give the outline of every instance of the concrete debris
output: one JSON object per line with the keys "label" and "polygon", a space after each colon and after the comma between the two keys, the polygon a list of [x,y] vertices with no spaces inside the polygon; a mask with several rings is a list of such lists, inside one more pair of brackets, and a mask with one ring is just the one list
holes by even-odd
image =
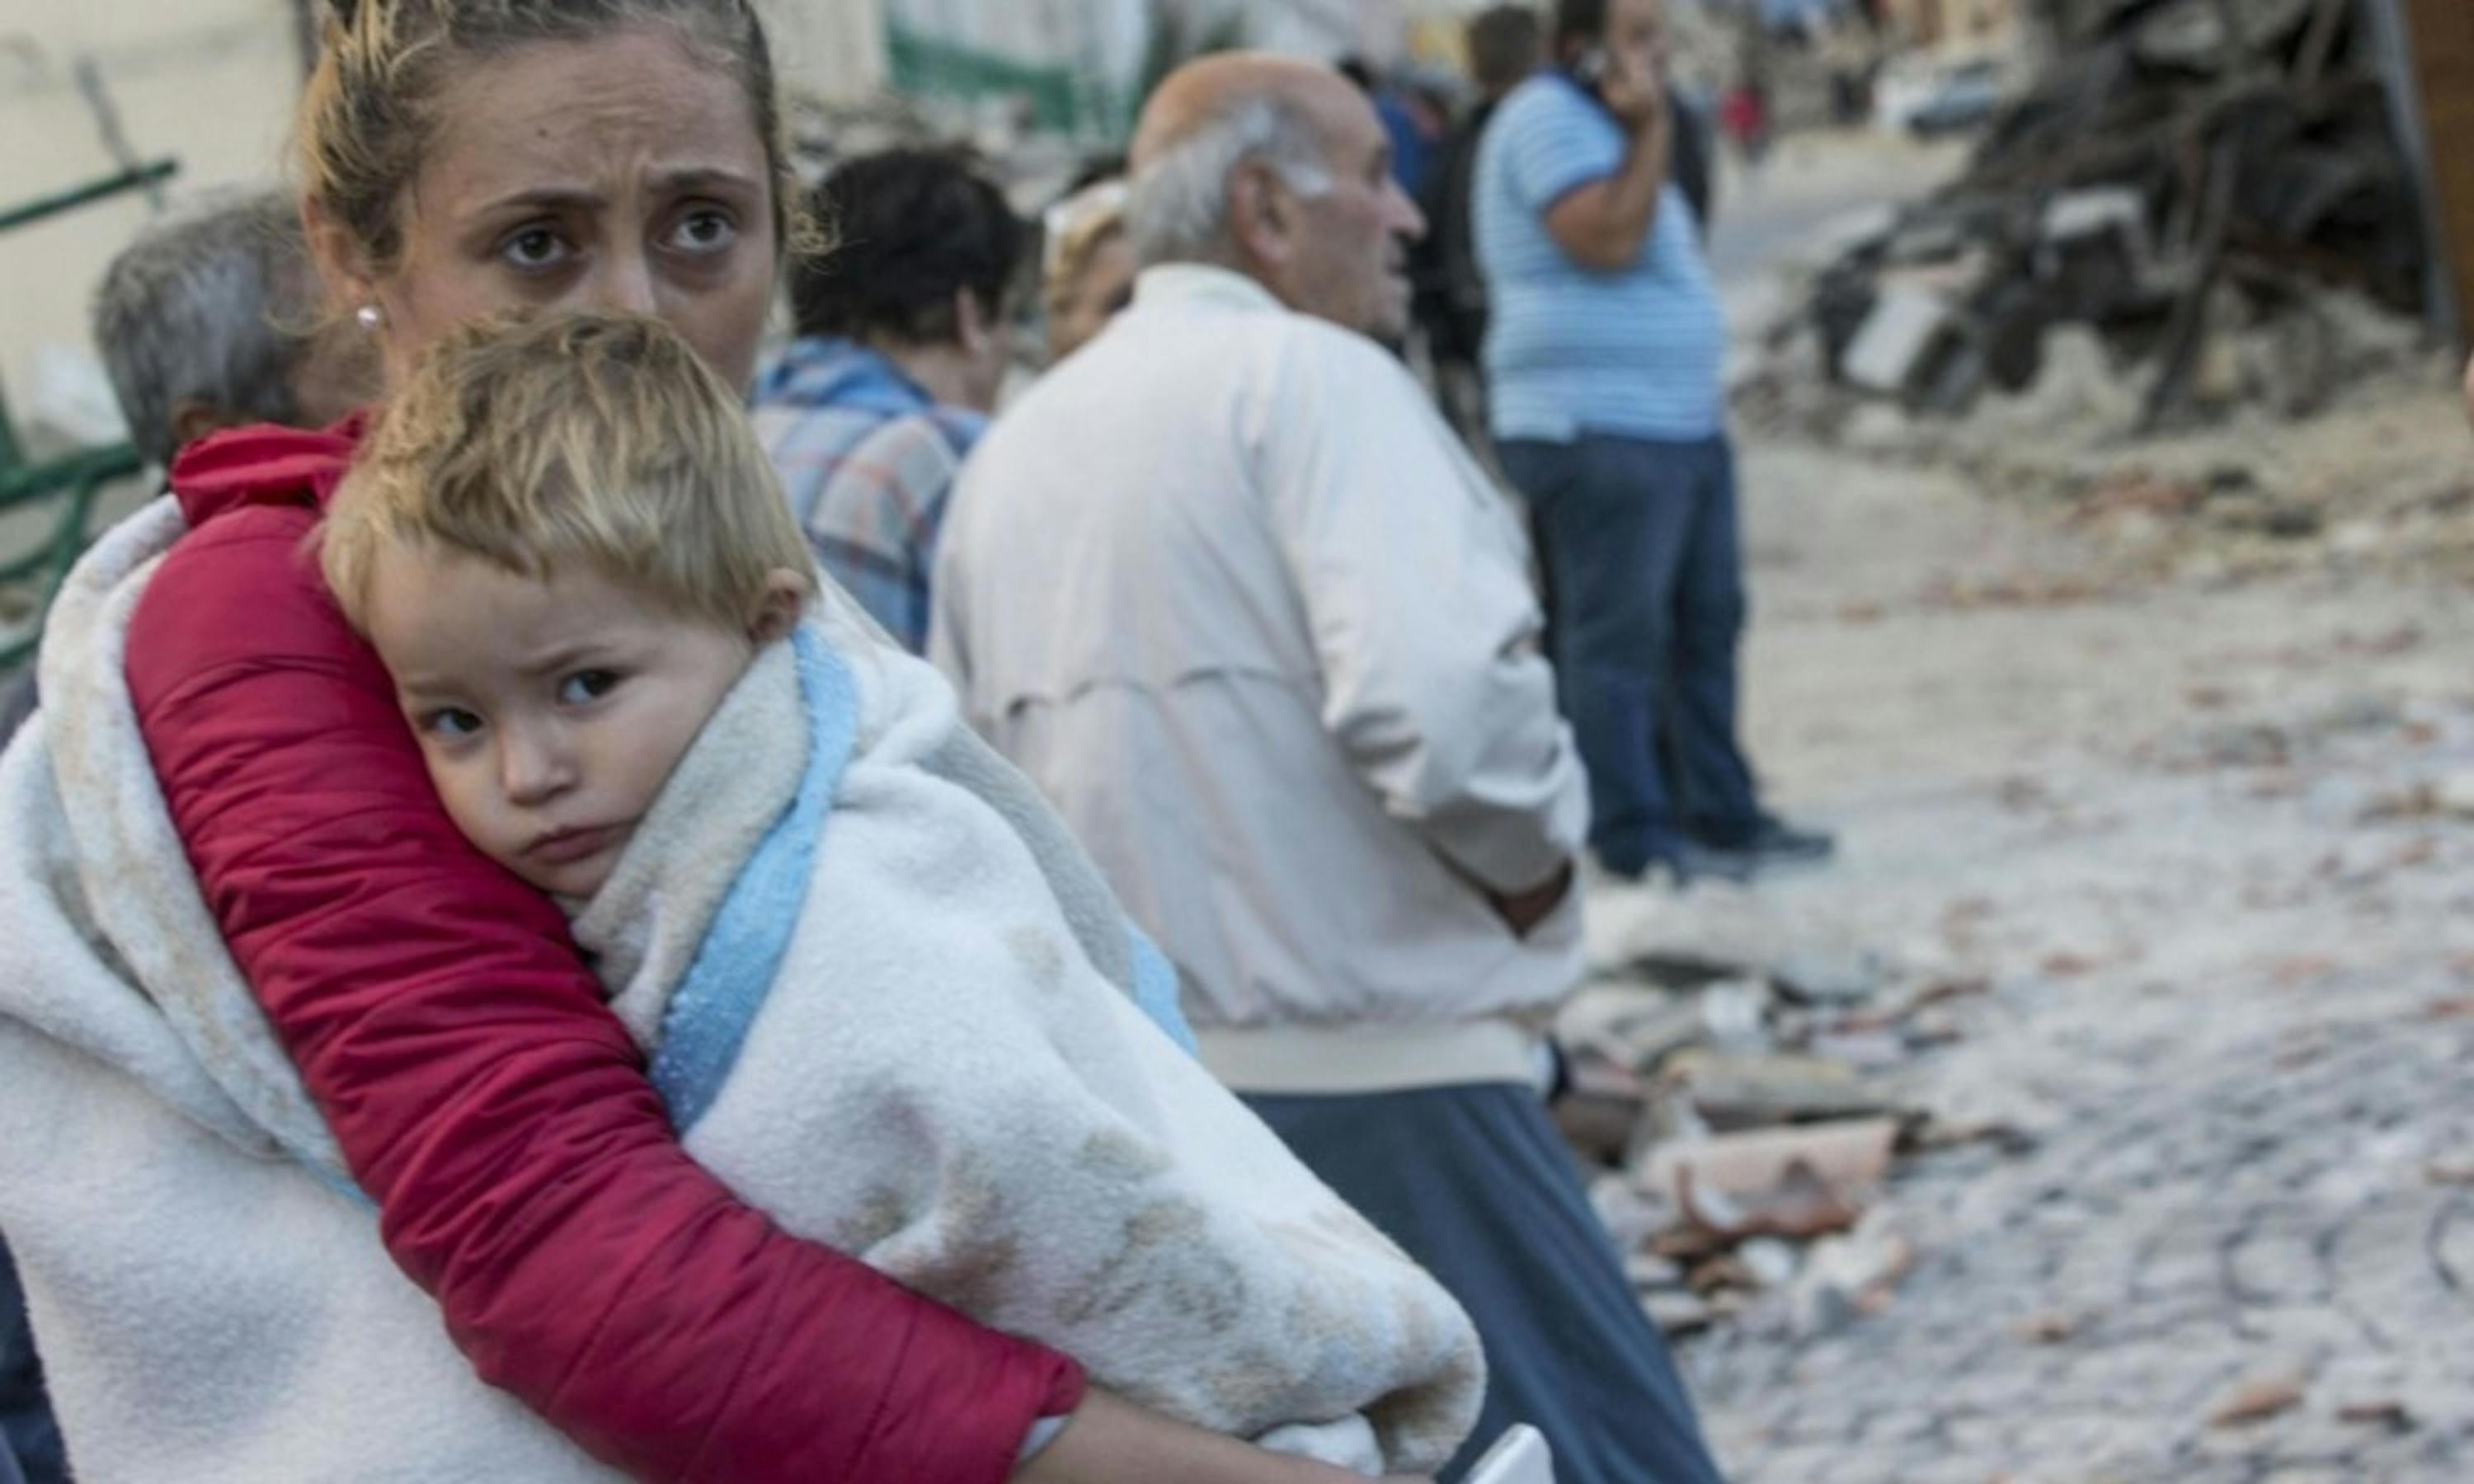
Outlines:
{"label": "concrete debris", "polygon": [[2028,1144],[2005,1126],[1947,1127],[1909,1108],[1865,1071],[1895,1074],[1916,1056],[1966,1034],[1965,1007],[1993,987],[1979,976],[1905,969],[1880,952],[1786,953],[1764,969],[1682,954],[1637,957],[1583,988],[1559,1014],[1556,1032],[1566,1070],[1554,1113],[1575,1151],[1600,1168],[1589,1195],[1650,1316],[1672,1335],[1726,1325],[1763,1294],[1777,1297],[1762,1323],[1783,1323],[1791,1292],[1839,1294],[1796,1302],[1855,1311],[1880,1301],[1881,1273],[1904,1268],[1905,1248],[1874,1233],[1837,1257],[1830,1279],[1812,1279],[1811,1244],[1863,1232],[1898,1156],[1975,1143],[1995,1158]]}
{"label": "concrete debris", "polygon": [[1885,967],[1877,954],[1834,954],[1802,950],[1781,958],[1769,969],[1769,984],[1789,1003],[1802,1006],[1849,1005],[1870,1000],[1880,992],[1886,977]]}
{"label": "concrete debris", "polygon": [[1917,1253],[1886,1209],[1875,1211],[1848,1234],[1816,1243],[1790,1292],[1790,1311],[1795,1331],[1807,1339],[1832,1332],[1861,1317],[1882,1311],[1893,1300],[1897,1287],[1916,1264]]}
{"label": "concrete debris", "polygon": [[1717,1309],[1711,1303],[1687,1289],[1676,1288],[1655,1292],[1643,1297],[1643,1307],[1654,1324],[1670,1337],[1681,1337],[1708,1329],[1717,1317]]}
{"label": "concrete debris", "polygon": [[1566,1052],[1564,1089],[1552,1104],[1552,1113],[1563,1136],[1583,1157],[1601,1164],[1619,1163],[1630,1149],[1646,1107],[1646,1089],[1638,1076],[1625,1067],[1612,1064],[1594,1051]]}
{"label": "concrete debris", "polygon": [[1673,1053],[1702,1042],[1709,1029],[1703,1010],[1693,997],[1644,985],[1600,980],[1585,986],[1557,1013],[1556,1033],[1558,1042],[1576,1057],[1587,1056],[1636,1074],[1653,1072]]}
{"label": "concrete debris", "polygon": [[[1697,1198],[1707,1210],[1711,1193],[1750,1204],[1815,1182],[1831,1193],[1867,1191],[1879,1186],[1886,1175],[1901,1127],[1896,1119],[1875,1118],[1714,1136],[1705,1140],[1661,1144],[1652,1148],[1637,1176],[1642,1188],[1664,1195],[1689,1211]],[[1724,1231],[1725,1222],[1706,1223]]]}
{"label": "concrete debris", "polygon": [[1681,1264],[1649,1252],[1635,1252],[1627,1257],[1624,1265],[1627,1278],[1637,1290],[1648,1291],[1679,1287],[1685,1282],[1686,1273]]}
{"label": "concrete debris", "polygon": [[1796,1275],[1802,1264],[1802,1256],[1798,1249],[1787,1241],[1773,1236],[1749,1240],[1736,1250],[1736,1257],[1760,1288],[1773,1288],[1784,1285]]}
{"label": "concrete debris", "polygon": [[1772,997],[1770,987],[1759,979],[1746,979],[1710,986],[1700,998],[1701,1018],[1710,1043],[1723,1050],[1758,1057],[1773,1044],[1768,1029]]}
{"label": "concrete debris", "polygon": [[1935,355],[1945,352],[1954,345],[1955,309],[1937,292],[1916,285],[1901,285],[1881,294],[1839,364],[1841,375],[1851,384],[1870,391],[1897,395],[1919,391]]}
{"label": "concrete debris", "polygon": [[1622,1173],[1610,1172],[1593,1180],[1588,1189],[1592,1209],[1619,1248],[1630,1250],[1639,1246],[1661,1232],[1674,1227],[1681,1218],[1681,1206],[1667,1195],[1642,1185]]}
{"label": "concrete debris", "polygon": [[[2306,0],[2165,0],[2091,18],[2036,85],[1999,116],[1959,180],[1887,223],[1851,236],[1811,285],[1801,316],[1764,337],[1783,368],[1816,364],[1836,386],[1926,419],[2050,414],[2059,402],[2117,438],[2254,406],[2292,417],[2318,408],[2361,369],[2415,355],[2427,289],[2415,186],[2391,135],[2371,36],[2357,9]],[[1742,378],[1748,395],[1771,395],[1762,376]],[[1856,430],[1878,439],[1886,429],[1876,418]]]}
{"label": "concrete debris", "polygon": [[1671,1057],[1661,1078],[1686,1092],[1694,1110],[1715,1130],[1728,1131],[1762,1128],[1777,1124],[1874,1117],[1896,1113],[1897,1099],[1842,1064],[1801,1055],[1741,1056],[1696,1048]]}

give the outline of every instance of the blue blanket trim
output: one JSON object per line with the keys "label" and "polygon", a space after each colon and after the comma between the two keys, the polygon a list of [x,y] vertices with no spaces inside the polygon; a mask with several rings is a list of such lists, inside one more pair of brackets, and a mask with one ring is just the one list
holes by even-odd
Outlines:
{"label": "blue blanket trim", "polygon": [[1190,1056],[1199,1056],[1199,1047],[1191,1028],[1182,1016],[1176,972],[1168,959],[1143,932],[1129,922],[1127,926],[1132,969],[1132,996],[1138,1008]]}
{"label": "blue blanket trim", "polygon": [[808,764],[792,802],[751,855],[725,898],[667,1011],[661,1042],[652,1060],[649,1077],[682,1137],[702,1117],[722,1089],[780,969],[803,909],[827,812],[855,745],[858,689],[844,659],[804,628],[793,635],[801,689],[813,724]]}

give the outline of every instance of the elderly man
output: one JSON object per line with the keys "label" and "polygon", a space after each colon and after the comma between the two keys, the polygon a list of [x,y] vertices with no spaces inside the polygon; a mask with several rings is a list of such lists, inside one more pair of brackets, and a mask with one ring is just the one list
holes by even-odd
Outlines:
{"label": "elderly man", "polygon": [[1527,81],[1498,109],[1480,148],[1474,190],[1476,245],[1493,307],[1485,349],[1492,430],[1504,469],[1530,500],[1555,600],[1554,630],[1562,695],[1591,775],[1592,848],[1612,874],[1633,878],[1661,865],[1679,875],[1748,876],[1769,866],[1827,857],[1829,837],[1789,827],[1764,812],[1737,739],[1737,651],[1745,616],[1733,452],[1724,428],[1720,378],[1726,332],[1691,206],[1674,178],[1675,120],[1661,80],[1665,54],[1661,0],[1560,0],[1554,34],[1561,67]]}
{"label": "elderly man", "polygon": [[135,446],[152,464],[167,466],[182,445],[219,429],[265,421],[315,428],[339,419],[376,393],[375,362],[349,330],[324,330],[316,277],[303,242],[298,207],[281,192],[213,196],[152,227],[120,253],[108,268],[93,306],[93,334]]}
{"label": "elderly man", "polygon": [[[210,195],[145,231],[109,264],[91,311],[94,339],[135,448],[158,468],[166,467],[185,444],[217,430],[264,422],[317,428],[340,419],[376,393],[376,365],[366,345],[345,331],[323,326],[318,282],[307,253],[297,207],[283,192]],[[0,682],[0,744],[36,709],[32,670]]]}
{"label": "elderly man", "polygon": [[1584,785],[1568,731],[1556,717],[1516,523],[1412,379],[1379,345],[1406,326],[1405,248],[1423,224],[1391,175],[1384,132],[1370,105],[1333,72],[1295,62],[1230,55],[1182,68],[1154,94],[1136,137],[1128,227],[1144,267],[1131,308],[998,422],[964,470],[938,571],[934,654],[955,679],[973,721],[1045,789],[1179,969],[1205,1059],[1322,1176],[1454,1289],[1486,1337],[1493,1376],[1474,1448],[1516,1420],[1548,1432],[1564,1484],[1712,1479],[1690,1408],[1540,1104],[1541,1029],[1580,969],[1570,861],[1585,829]]}

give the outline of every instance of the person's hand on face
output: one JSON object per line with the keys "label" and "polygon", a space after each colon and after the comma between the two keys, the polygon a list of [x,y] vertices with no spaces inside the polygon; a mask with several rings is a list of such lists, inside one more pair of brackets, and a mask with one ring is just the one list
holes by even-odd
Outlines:
{"label": "person's hand on face", "polygon": [[1609,9],[1603,45],[1604,67],[1599,80],[1600,97],[1610,110],[1637,132],[1663,126],[1667,117],[1666,47],[1663,12],[1660,0],[1613,0]]}
{"label": "person's hand on face", "polygon": [[1661,70],[1651,53],[1644,48],[1609,48],[1599,84],[1600,97],[1609,110],[1633,131],[1641,132],[1664,124],[1667,105],[1666,88]]}

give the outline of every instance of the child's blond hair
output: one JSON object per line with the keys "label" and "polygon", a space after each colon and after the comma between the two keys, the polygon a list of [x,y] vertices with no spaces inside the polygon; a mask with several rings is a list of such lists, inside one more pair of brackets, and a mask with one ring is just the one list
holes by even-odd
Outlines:
{"label": "child's blond hair", "polygon": [[517,575],[545,580],[555,570],[592,569],[675,614],[740,630],[760,604],[771,573],[788,569],[816,587],[815,562],[737,395],[674,331],[656,321],[631,316],[569,314],[486,321],[451,333],[426,355],[370,433],[324,522],[320,555],[327,581],[349,620],[365,630],[373,566],[386,548],[468,554]]}

